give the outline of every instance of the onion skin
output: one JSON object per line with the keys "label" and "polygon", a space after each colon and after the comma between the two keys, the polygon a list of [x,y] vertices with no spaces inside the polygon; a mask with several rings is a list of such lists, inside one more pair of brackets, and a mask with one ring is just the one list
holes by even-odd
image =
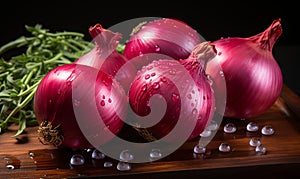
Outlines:
{"label": "onion skin", "polygon": [[[193,115],[193,111],[197,111],[196,124],[187,140],[191,140],[198,136],[205,128],[212,118],[215,110],[214,98],[214,94],[209,80],[205,74],[204,68],[207,61],[212,59],[216,55],[215,50],[211,44],[206,42],[200,43],[202,44],[197,45],[188,58],[180,61],[166,59],[156,60],[151,63],[138,72],[138,74],[131,86],[129,93],[129,102],[131,107],[135,113],[141,116],[147,116],[151,111],[149,101],[152,96],[156,94],[162,95],[167,104],[167,108],[163,117],[158,123],[146,129],[157,139],[160,139],[172,131],[178,120],[180,115],[184,115],[186,122],[186,126],[182,126],[182,131],[186,127],[190,125],[191,115]],[[195,83],[190,83],[187,81],[186,74],[190,75]],[[180,67],[182,67],[186,70],[181,71]],[[184,90],[184,92],[180,94],[180,90]],[[178,95],[183,93],[183,96]],[[197,84],[193,86],[192,84]]]}
{"label": "onion skin", "polygon": [[136,74],[137,70],[133,64],[129,63],[126,57],[116,51],[116,48],[118,44],[118,40],[123,36],[119,33],[115,33],[109,30],[102,27],[101,24],[97,23],[89,28],[89,32],[95,42],[95,46],[92,50],[81,57],[74,62],[76,64],[80,64],[89,66],[93,67],[113,76],[123,87],[125,91],[128,91],[130,85],[132,81]]}
{"label": "onion skin", "polygon": [[134,29],[130,38],[126,44],[124,51],[124,55],[130,60],[143,54],[156,53],[163,54],[177,60],[182,59],[186,59],[190,54],[195,46],[201,42],[201,40],[197,32],[193,28],[189,26],[185,23],[179,20],[170,18],[162,18],[149,22],[141,23],[138,27]]}
{"label": "onion skin", "polygon": [[[279,96],[283,85],[282,73],[280,68],[273,56],[272,50],[275,43],[282,33],[282,28],[280,23],[280,19],[276,19],[272,23],[266,30],[256,35],[246,38],[237,37],[225,38],[220,39],[213,42],[218,52],[217,58],[216,59],[220,65],[225,76],[227,92],[227,98],[224,116],[234,118],[247,118],[256,117],[266,111],[272,106]],[[208,66],[207,71],[209,73],[215,70],[213,66]],[[215,90],[216,94],[223,92]],[[217,89],[218,84],[215,85]],[[212,78],[216,78],[213,75]]]}
{"label": "onion skin", "polygon": [[[87,66],[75,64],[67,64],[57,67],[52,70],[43,78],[38,87],[34,97],[34,109],[37,120],[40,125],[39,134],[44,134],[42,126],[46,124],[51,124],[54,131],[59,131],[61,141],[55,142],[56,141],[49,142],[48,136],[42,135],[40,138],[41,142],[52,144],[58,147],[62,147],[74,149],[85,149],[94,147],[87,139],[82,132],[80,126],[78,125],[74,111],[74,106],[80,107],[81,104],[91,108],[96,105],[99,113],[105,125],[109,126],[109,130],[113,133],[117,134],[121,129],[124,123],[119,119],[126,114],[122,107],[127,103],[124,91],[119,87],[115,87],[112,81],[112,77],[105,73],[94,68]],[[86,96],[90,95],[89,91],[84,90],[76,96],[81,96],[81,99],[74,99],[72,95],[73,86],[79,87],[79,85],[96,87],[94,96],[96,100],[96,104],[92,104],[90,101],[86,101]],[[92,114],[87,116],[86,117],[86,124],[92,127],[100,120]],[[104,143],[110,140],[110,138],[101,138],[100,142]],[[113,109],[120,109],[120,117],[119,117]],[[112,88],[117,88],[114,92],[118,91],[120,93],[111,93]],[[102,99],[106,101],[105,106],[102,105]],[[105,99],[103,97],[105,94]]]}

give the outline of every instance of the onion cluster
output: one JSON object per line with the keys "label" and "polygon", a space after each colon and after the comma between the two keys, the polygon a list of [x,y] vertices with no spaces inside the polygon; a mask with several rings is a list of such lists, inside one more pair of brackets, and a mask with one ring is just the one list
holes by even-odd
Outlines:
{"label": "onion cluster", "polygon": [[[50,143],[56,146],[77,149],[93,148],[90,140],[100,145],[104,144],[109,141],[123,129],[125,119],[130,121],[134,128],[146,130],[152,139],[159,140],[177,131],[177,136],[186,136],[187,141],[197,137],[202,133],[217,111],[223,116],[222,105],[226,105],[224,116],[235,118],[249,118],[257,116],[268,110],[279,96],[283,82],[281,71],[272,54],[272,47],[283,31],[279,19],[274,20],[272,24],[263,32],[248,38],[235,37],[225,38],[211,42],[203,40],[193,28],[180,20],[169,18],[163,18],[149,22],[144,22],[135,27],[125,46],[123,53],[116,52],[116,48],[122,35],[103,28],[100,24],[90,27],[89,31],[95,42],[95,47],[72,64],[62,65],[49,72],[42,80],[37,89],[34,100],[34,109],[40,126],[38,130],[41,142]],[[226,96],[226,101],[218,101],[219,96]],[[152,109],[164,108],[165,104],[165,111],[156,112]],[[131,112],[143,119],[135,119]],[[153,117],[143,118],[149,115]],[[170,139],[178,140],[176,137]],[[81,116],[78,122],[78,115]]]}

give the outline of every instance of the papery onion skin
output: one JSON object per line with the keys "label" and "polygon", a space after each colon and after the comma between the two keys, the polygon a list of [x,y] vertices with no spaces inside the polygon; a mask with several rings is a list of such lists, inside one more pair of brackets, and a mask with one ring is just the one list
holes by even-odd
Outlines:
{"label": "papery onion skin", "polygon": [[[191,140],[198,136],[204,130],[206,126],[212,118],[215,110],[214,94],[210,82],[205,73],[204,67],[207,61],[212,59],[216,55],[215,50],[212,45],[207,42],[204,42],[197,46],[188,58],[181,61],[164,59],[154,61],[141,69],[132,84],[129,93],[129,102],[134,112],[141,116],[147,116],[151,111],[149,101],[152,96],[159,93],[166,101],[167,105],[166,111],[162,119],[156,124],[146,129],[157,139],[160,139],[169,133],[173,129],[177,122],[180,115],[184,115],[186,120],[186,124],[188,127],[190,117],[195,111],[198,114],[196,124],[187,140]],[[184,73],[190,74],[195,83],[189,83],[185,77]],[[183,67],[186,71],[182,72],[179,67]],[[183,96],[178,95],[182,92],[179,90],[184,90]],[[169,78],[171,74],[174,78]],[[197,84],[193,86],[189,84]]]}
{"label": "papery onion skin", "polygon": [[130,38],[126,44],[124,51],[124,55],[129,59],[132,59],[139,56],[144,54],[155,53],[163,54],[177,60],[182,59],[186,59],[190,54],[195,46],[201,42],[201,39],[199,35],[196,30],[195,30],[184,22],[176,19],[168,18],[162,18],[147,22],[142,23],[135,28]]}
{"label": "papery onion skin", "polygon": [[[212,42],[215,46],[218,52],[218,55],[216,59],[222,68],[226,82],[227,94],[226,106],[224,116],[234,118],[247,118],[256,117],[266,111],[272,106],[279,96],[283,85],[282,72],[272,53],[273,46],[282,33],[282,28],[280,23],[281,19],[280,18],[273,21],[272,23],[265,31],[253,36],[246,38],[237,37],[223,38]],[[207,71],[209,73],[215,69],[212,67],[208,66]],[[215,90],[216,94],[221,93],[221,91]]]}
{"label": "papery onion skin", "polygon": [[113,76],[123,87],[125,91],[128,91],[130,85],[132,81],[136,74],[137,70],[133,64],[129,63],[126,57],[115,50],[119,42],[118,41],[122,36],[122,34],[113,32],[107,29],[103,28],[101,24],[97,23],[89,28],[89,32],[93,39],[95,44],[95,46],[92,50],[81,57],[74,62],[76,64],[80,64],[89,66],[93,67]]}
{"label": "papery onion skin", "polygon": [[[37,120],[40,125],[47,124],[52,124],[52,131],[58,131],[62,137],[61,143],[49,143],[61,148],[82,149],[86,149],[95,147],[88,140],[84,135],[79,125],[78,125],[74,111],[74,107],[81,107],[81,105],[90,105],[91,108],[97,106],[98,111],[101,119],[97,118],[95,114],[88,115],[84,120],[86,120],[86,124],[93,128],[99,121],[97,120],[103,120],[104,124],[108,126],[110,131],[116,134],[121,130],[123,123],[119,118],[125,116],[125,112],[122,107],[127,103],[124,92],[121,87],[116,87],[112,80],[112,76],[109,75],[92,67],[76,64],[64,64],[66,65],[59,66],[47,73],[40,83],[34,97],[34,110]],[[89,91],[83,90],[76,96],[81,96],[81,99],[74,99],[72,95],[72,91],[75,84],[77,89],[81,85],[94,87],[95,94],[90,94]],[[85,96],[91,96],[95,97],[96,104],[86,100]],[[102,138],[99,135],[99,142],[104,143],[110,140],[110,138]],[[45,135],[39,139],[45,142],[50,142]],[[120,109],[118,115],[114,109]],[[118,88],[114,92],[112,92],[112,88]],[[102,100],[105,101],[105,106],[100,104],[102,104]],[[43,130],[41,127],[39,133],[42,134]],[[98,131],[105,132],[102,128]]]}

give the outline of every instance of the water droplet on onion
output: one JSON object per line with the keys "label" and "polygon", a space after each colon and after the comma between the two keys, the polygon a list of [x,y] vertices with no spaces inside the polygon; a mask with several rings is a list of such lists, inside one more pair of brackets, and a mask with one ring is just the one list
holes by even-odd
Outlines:
{"label": "water droplet on onion", "polygon": [[105,101],[103,100],[101,100],[100,104],[102,105],[100,106],[105,106]]}
{"label": "water droplet on onion", "polygon": [[155,84],[154,82],[152,88],[155,89],[159,89],[160,87],[160,86],[159,82],[155,82]]}
{"label": "water droplet on onion", "polygon": [[155,51],[158,52],[160,51],[160,47],[157,45],[155,45]]}
{"label": "water droplet on onion", "polygon": [[170,71],[169,69],[169,74],[174,75],[176,74],[176,70],[175,69],[171,69]]}
{"label": "water droplet on onion", "polygon": [[146,80],[150,78],[150,75],[148,74],[144,76],[146,77],[145,78]]}

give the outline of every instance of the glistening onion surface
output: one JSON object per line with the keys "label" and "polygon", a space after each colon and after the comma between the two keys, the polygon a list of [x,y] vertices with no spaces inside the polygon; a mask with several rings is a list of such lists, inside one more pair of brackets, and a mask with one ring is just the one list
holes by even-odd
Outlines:
{"label": "glistening onion surface", "polygon": [[[224,116],[235,118],[248,118],[255,117],[263,113],[271,107],[279,96],[283,85],[282,72],[272,53],[273,47],[275,43],[282,33],[281,19],[275,19],[269,27],[262,32],[253,36],[244,38],[238,37],[223,38],[213,42],[218,52],[217,61],[220,65],[223,71],[226,80],[227,96],[225,112]],[[214,66],[208,65],[207,72],[211,74],[216,70]],[[216,94],[219,95],[224,92],[216,90]],[[218,81],[214,85],[219,86]]]}
{"label": "glistening onion surface", "polygon": [[[108,141],[112,138],[106,134],[109,130],[112,133],[117,134],[121,129],[124,123],[119,119],[126,115],[126,111],[125,111],[127,103],[125,93],[122,87],[117,83],[113,82],[113,77],[103,72],[88,66],[76,64],[67,64],[58,67],[49,72],[41,81],[34,96],[34,110],[39,124],[45,123],[54,126],[50,130],[57,131],[63,136],[61,143],[52,143],[55,141],[51,141],[51,133],[44,128],[40,128],[42,133],[45,129],[48,134],[40,137],[45,141],[58,146],[59,147],[65,147],[75,149],[83,149],[95,147],[89,142],[92,138],[96,139],[99,145]],[[78,125],[77,119],[79,110],[84,117],[84,125]],[[89,126],[89,135],[85,134],[80,130],[86,126]],[[75,97],[73,93],[74,89],[77,92]],[[102,122],[105,125],[96,125]],[[96,109],[92,114],[91,109]],[[94,92],[91,96],[90,92]]]}

